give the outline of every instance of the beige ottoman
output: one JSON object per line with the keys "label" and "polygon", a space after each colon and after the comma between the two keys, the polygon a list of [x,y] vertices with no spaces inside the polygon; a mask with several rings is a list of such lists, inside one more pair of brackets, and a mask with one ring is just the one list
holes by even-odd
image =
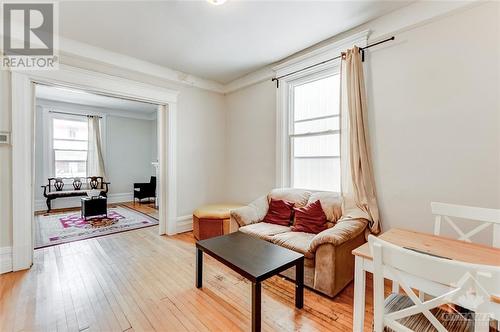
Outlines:
{"label": "beige ottoman", "polygon": [[200,207],[193,212],[193,232],[196,239],[201,240],[230,233],[231,232],[230,217],[230,210],[244,206],[237,204],[214,204],[212,205],[207,205]]}

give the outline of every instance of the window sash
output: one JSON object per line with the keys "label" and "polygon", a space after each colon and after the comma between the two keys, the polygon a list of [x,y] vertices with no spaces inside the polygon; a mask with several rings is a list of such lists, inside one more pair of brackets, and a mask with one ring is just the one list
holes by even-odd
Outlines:
{"label": "window sash", "polygon": [[55,142],[58,141],[65,141],[70,142],[81,143],[88,142],[88,139],[83,139],[79,137],[61,137],[54,135],[53,129],[55,120],[63,120],[75,122],[87,122],[81,119],[74,116],[70,116],[66,115],[61,116],[57,115],[51,117],[51,136],[52,136],[50,141],[52,153],[52,172],[55,177],[58,173],[58,170],[61,171],[64,169],[58,169],[58,163],[62,163],[66,164],[75,163],[79,164],[83,166],[85,170],[82,172],[78,172],[74,174],[63,172],[58,174],[64,174],[66,176],[72,175],[73,176],[79,176],[84,173],[86,174],[86,159],[75,159],[70,157],[75,157],[73,156],[68,156],[71,158],[66,158],[57,157],[58,152],[83,152],[88,153],[88,149],[78,148],[54,148]]}
{"label": "window sash", "polygon": [[[294,138],[298,138],[318,136],[341,134],[340,125],[340,113],[335,113],[303,119],[294,120],[294,111],[295,107],[294,96],[294,90],[296,86],[320,80],[330,76],[338,75],[338,71],[335,72],[330,72],[326,75],[315,76],[311,79],[307,79],[307,83],[303,81],[298,84],[290,84],[289,88],[288,121],[288,142],[289,150],[288,181],[290,186],[295,188],[295,164],[295,160],[310,160],[314,159],[319,160],[336,160],[340,159],[340,155],[321,155],[299,156],[295,156]],[[315,131],[297,134],[295,132],[295,123],[305,123],[311,121],[327,119],[331,119],[333,118],[338,119],[339,123],[338,129],[332,129],[319,131]],[[332,168],[333,176],[340,176],[335,169]],[[311,188],[305,188],[303,189],[316,190],[323,190],[325,189]]]}
{"label": "window sash", "polygon": [[290,134],[289,136],[290,138],[303,137],[322,136],[329,135],[340,134],[340,130],[325,130],[327,131],[311,132],[300,134]]}
{"label": "window sash", "polygon": [[316,117],[308,118],[306,119],[294,120],[294,123],[299,123],[311,121],[318,120],[326,119],[331,118],[339,117],[339,114],[331,114],[333,115],[328,115]]}

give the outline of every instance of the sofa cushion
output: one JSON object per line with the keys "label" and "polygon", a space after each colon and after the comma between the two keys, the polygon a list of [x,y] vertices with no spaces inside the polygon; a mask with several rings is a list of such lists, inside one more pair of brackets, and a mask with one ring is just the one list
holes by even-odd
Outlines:
{"label": "sofa cushion", "polygon": [[[342,216],[342,197],[340,193],[328,192],[316,192],[311,194],[308,201],[308,205],[315,202],[319,200],[328,221],[334,223],[338,221]],[[334,225],[329,225],[330,227]]]}
{"label": "sofa cushion", "polygon": [[311,194],[309,191],[304,190],[300,189],[286,188],[280,188],[278,189],[274,189],[270,192],[268,196],[268,200],[274,199],[279,200],[283,200],[295,203],[295,207],[301,207],[306,205]]}
{"label": "sofa cushion", "polygon": [[278,245],[297,252],[304,254],[305,257],[309,259],[314,259],[314,253],[308,249],[310,249],[310,245],[312,241],[316,234],[301,232],[287,232],[278,234],[272,237],[272,242]]}
{"label": "sofa cushion", "polygon": [[327,228],[326,224],[327,220],[324,212],[322,208],[319,200],[306,206],[301,208],[294,208],[295,218],[295,222],[292,228],[292,232],[303,232],[317,234],[326,229]]}
{"label": "sofa cushion", "polygon": [[269,204],[269,208],[267,213],[263,220],[265,222],[285,226],[289,226],[293,215],[293,211],[294,203],[286,201],[281,200],[271,199]]}
{"label": "sofa cushion", "polygon": [[263,222],[258,222],[260,223],[256,223],[240,227],[239,230],[242,232],[265,240],[270,241],[274,235],[286,232],[290,232],[291,228],[289,226],[285,226],[279,225]]}

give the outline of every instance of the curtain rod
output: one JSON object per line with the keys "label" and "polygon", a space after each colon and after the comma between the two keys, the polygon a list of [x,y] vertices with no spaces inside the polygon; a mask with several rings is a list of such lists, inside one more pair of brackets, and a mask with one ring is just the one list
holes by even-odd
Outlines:
{"label": "curtain rod", "polygon": [[[54,111],[49,111],[49,113],[53,113],[69,115],[77,116],[88,117],[94,117],[94,115],[89,115],[73,113],[68,112]],[[100,116],[95,116],[98,117],[99,119],[103,118]]]}
{"label": "curtain rod", "polygon": [[[342,54],[337,56],[323,61],[306,67],[292,72],[278,77],[274,77],[271,81],[276,81],[276,87],[279,88],[279,80],[283,78],[303,71],[323,64],[331,61],[336,60],[342,57]],[[362,57],[362,61],[364,62],[364,50],[383,43],[394,40],[396,38],[393,36],[391,37],[368,45],[364,47],[360,47],[359,49],[361,53]]]}

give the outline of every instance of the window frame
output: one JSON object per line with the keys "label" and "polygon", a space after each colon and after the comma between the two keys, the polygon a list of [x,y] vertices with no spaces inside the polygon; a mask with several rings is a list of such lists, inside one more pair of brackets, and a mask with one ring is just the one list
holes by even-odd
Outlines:
{"label": "window frame", "polygon": [[[55,158],[56,153],[56,149],[54,149],[54,131],[53,133],[54,120],[68,120],[73,121],[86,122],[86,118],[82,116],[78,115],[63,114],[57,113],[50,113],[49,119],[49,123],[48,130],[48,141],[49,145],[48,147],[49,155],[48,153],[49,159],[49,173],[51,177],[57,177],[55,172],[56,156]],[[73,150],[76,151],[84,151],[82,150]],[[86,173],[85,176],[86,178]]]}
{"label": "window frame", "polygon": [[[100,130],[103,155],[105,163],[107,162],[107,114],[99,111],[85,108],[80,109],[78,108],[68,107],[65,105],[54,105],[43,100],[37,105],[38,111],[42,112],[43,138],[44,142],[43,157],[43,171],[45,179],[52,177],[55,177],[55,158],[53,146],[53,118],[72,120],[77,119],[82,119],[86,121],[86,115],[100,116]],[[74,113],[72,114],[67,114],[55,113],[59,112]]]}
{"label": "window frame", "polygon": [[[299,134],[295,134],[295,123],[331,118],[338,118],[340,127],[340,114],[317,117],[295,121],[294,118],[295,113],[294,92],[295,87],[320,80],[331,76],[340,75],[340,62],[336,61],[331,67],[301,76],[288,82],[288,91],[289,99],[287,107],[287,116],[288,126],[287,135],[288,165],[286,166],[288,175],[287,186],[294,188],[294,162],[296,158],[294,155],[294,138],[299,137],[307,137],[320,136],[332,134],[340,134],[340,128],[337,130],[328,130],[317,132],[312,132]],[[305,157],[303,158],[332,159],[340,159],[340,151],[338,156],[327,156]],[[299,188],[314,191],[318,191],[318,189],[312,188]]]}
{"label": "window frame", "polygon": [[356,45],[360,47],[366,47],[370,30],[364,30],[340,40],[335,41],[292,58],[273,67],[274,77],[282,77],[279,81],[276,98],[276,134],[275,149],[276,153],[275,168],[275,186],[278,188],[291,187],[291,178],[290,161],[291,151],[288,136],[290,124],[289,106],[292,102],[290,90],[292,83],[307,79],[335,69],[340,70],[340,60],[339,56],[343,51]]}

